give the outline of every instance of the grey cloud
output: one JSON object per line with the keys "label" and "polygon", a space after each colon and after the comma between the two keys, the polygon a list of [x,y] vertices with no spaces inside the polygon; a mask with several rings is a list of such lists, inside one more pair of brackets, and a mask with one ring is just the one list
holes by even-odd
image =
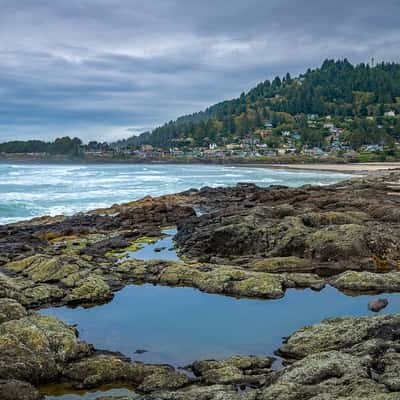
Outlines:
{"label": "grey cloud", "polygon": [[100,137],[111,140],[155,126],[184,114],[199,110],[215,102],[236,96],[262,80],[289,72],[295,74],[319,65],[324,58],[348,57],[353,62],[367,61],[373,56],[378,60],[399,61],[400,29],[400,2],[392,0],[378,2],[355,0],[326,1],[306,0],[223,0],[206,1],[180,0],[82,0],[60,1],[0,0],[0,140],[35,137],[48,138],[75,133],[87,140]]}

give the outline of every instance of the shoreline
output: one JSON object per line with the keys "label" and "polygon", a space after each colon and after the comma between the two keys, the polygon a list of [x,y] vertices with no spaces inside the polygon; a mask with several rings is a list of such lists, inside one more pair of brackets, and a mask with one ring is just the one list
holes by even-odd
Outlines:
{"label": "shoreline", "polygon": [[157,161],[151,160],[145,161],[123,160],[59,160],[43,159],[39,160],[27,159],[0,159],[0,164],[22,164],[33,165],[37,164],[74,165],[126,165],[128,164],[137,165],[213,165],[218,166],[275,169],[280,169],[296,171],[314,171],[353,174],[372,174],[384,171],[400,169],[400,162],[381,162],[359,163],[327,163],[323,162],[309,163],[269,163],[242,161],[244,162],[217,162],[209,161],[205,162],[197,161],[181,161],[177,160],[171,161]]}
{"label": "shoreline", "polygon": [[[309,393],[318,393],[325,398],[361,399],[368,392],[382,394],[381,400],[394,400],[400,392],[391,385],[398,380],[398,359],[400,314],[367,315],[345,310],[340,307],[336,317],[329,310],[329,306],[322,307],[325,319],[317,322],[299,320],[300,329],[285,329],[285,338],[274,352],[282,363],[274,366],[275,359],[267,351],[247,356],[234,347],[229,358],[200,359],[187,366],[185,373],[175,365],[144,362],[129,359],[124,352],[116,353],[118,349],[98,350],[92,342],[91,336],[82,340],[76,327],[65,322],[56,315],[43,315],[37,310],[68,305],[74,307],[99,306],[113,301],[115,293],[130,285],[150,285],[192,288],[206,293],[235,298],[267,300],[284,299],[289,290],[313,290],[315,296],[326,287],[332,287],[348,296],[383,295],[400,292],[400,273],[397,266],[400,255],[400,224],[397,211],[400,203],[400,171],[365,178],[349,180],[340,186],[291,188],[276,185],[269,190],[243,185],[235,187],[189,191],[131,202],[59,219],[47,218],[0,228],[0,287],[4,294],[0,302],[0,338],[3,344],[4,361],[0,365],[0,375],[7,377],[0,384],[0,399],[2,384],[19,394],[12,398],[42,399],[38,390],[47,384],[58,390],[63,384],[69,394],[73,388],[99,390],[106,384],[121,388],[128,384],[141,400],[158,398],[190,400],[196,398],[244,400],[234,384],[248,388],[248,399],[309,398]],[[120,253],[135,251],[146,242],[156,246],[163,237],[165,226],[179,225],[179,232],[174,238],[183,262],[155,258],[143,259],[131,257],[121,263]],[[141,345],[140,335],[132,341],[129,333],[128,345],[134,349]],[[200,219],[194,211],[200,207],[206,211]],[[23,392],[37,393],[37,397],[22,397]],[[256,310],[255,320],[259,319],[265,310]],[[124,330],[106,321],[117,333]],[[378,365],[382,365],[373,377],[370,373]],[[302,311],[307,309],[302,302],[296,303]],[[385,260],[376,258],[377,252],[386,256]],[[335,385],[325,385],[329,378]],[[354,397],[339,396],[344,392]]]}
{"label": "shoreline", "polygon": [[[331,172],[353,174],[372,174],[380,172],[385,171],[400,169],[400,162],[389,162],[385,163],[383,162],[381,163],[368,163],[346,164],[321,163],[311,164],[276,164],[268,165],[269,168],[276,169],[286,169],[300,171],[314,171]],[[261,167],[265,165],[260,165]]]}

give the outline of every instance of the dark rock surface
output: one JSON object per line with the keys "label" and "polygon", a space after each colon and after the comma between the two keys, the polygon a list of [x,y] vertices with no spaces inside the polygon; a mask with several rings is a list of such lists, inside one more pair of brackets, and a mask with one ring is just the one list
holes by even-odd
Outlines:
{"label": "dark rock surface", "polygon": [[385,308],[386,308],[389,303],[390,302],[386,299],[377,299],[375,300],[371,300],[368,304],[368,309],[374,312],[378,312]]}
{"label": "dark rock surface", "polygon": [[[320,291],[327,283],[348,294],[400,292],[400,197],[393,187],[400,187],[400,172],[394,171],[370,177],[358,178],[327,187],[286,188],[282,187],[259,188],[251,184],[240,184],[233,188],[205,188],[153,199],[148,197],[138,201],[69,217],[45,217],[0,227],[0,399],[40,399],[33,386],[49,383],[60,383],[75,388],[95,389],[105,384],[134,386],[140,399],[217,400],[354,400],[400,400],[400,315],[329,319],[293,333],[278,350],[285,367],[273,371],[271,357],[235,356],[225,360],[197,361],[188,367],[194,377],[166,365],[150,365],[130,361],[116,355],[97,352],[92,346],[79,340],[75,329],[54,318],[40,315],[32,310],[50,305],[92,305],[110,301],[115,291],[128,284],[145,282],[173,286],[191,286],[207,292],[234,296],[272,299],[283,297],[288,288],[309,288]],[[122,263],[118,258],[120,252],[137,249],[140,243],[154,242],[163,229],[172,225],[178,228],[176,239],[183,262],[129,260]],[[202,215],[197,217],[194,209],[202,209]]]}

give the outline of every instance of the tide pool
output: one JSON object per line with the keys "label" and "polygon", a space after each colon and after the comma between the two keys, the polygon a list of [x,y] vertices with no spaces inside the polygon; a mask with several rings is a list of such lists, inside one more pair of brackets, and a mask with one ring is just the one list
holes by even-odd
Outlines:
{"label": "tide pool", "polygon": [[[211,358],[221,359],[236,354],[271,355],[280,345],[284,337],[306,325],[317,323],[328,317],[372,315],[367,307],[368,301],[376,296],[349,297],[329,286],[319,293],[308,290],[288,290],[284,298],[277,300],[238,299],[217,295],[207,294],[191,288],[172,288],[146,284],[141,286],[129,286],[118,292],[110,303],[87,309],[80,307],[74,309],[66,307],[43,309],[44,314],[56,316],[68,323],[77,325],[81,339],[94,344],[96,348],[120,352],[133,359],[149,363],[167,363],[176,366],[184,366],[196,360]],[[387,313],[400,312],[400,294],[382,295],[389,299],[389,306],[381,312]],[[146,350],[145,354],[137,354],[136,350]]]}

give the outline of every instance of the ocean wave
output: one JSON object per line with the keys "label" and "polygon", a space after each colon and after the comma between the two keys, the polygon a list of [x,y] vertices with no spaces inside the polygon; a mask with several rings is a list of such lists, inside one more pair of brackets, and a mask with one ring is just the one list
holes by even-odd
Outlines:
{"label": "ocean wave", "polygon": [[227,166],[171,165],[156,166],[130,165],[89,165],[85,166],[71,165],[10,165],[2,164],[0,168],[0,223],[7,223],[43,215],[71,214],[82,211],[110,206],[115,203],[126,202],[141,198],[147,195],[156,196],[168,193],[173,193],[204,186],[219,187],[233,186],[238,182],[251,182],[264,187],[275,183],[291,186],[300,186],[307,183],[325,185],[348,177],[348,175],[337,173],[320,173],[313,171],[303,172]]}

